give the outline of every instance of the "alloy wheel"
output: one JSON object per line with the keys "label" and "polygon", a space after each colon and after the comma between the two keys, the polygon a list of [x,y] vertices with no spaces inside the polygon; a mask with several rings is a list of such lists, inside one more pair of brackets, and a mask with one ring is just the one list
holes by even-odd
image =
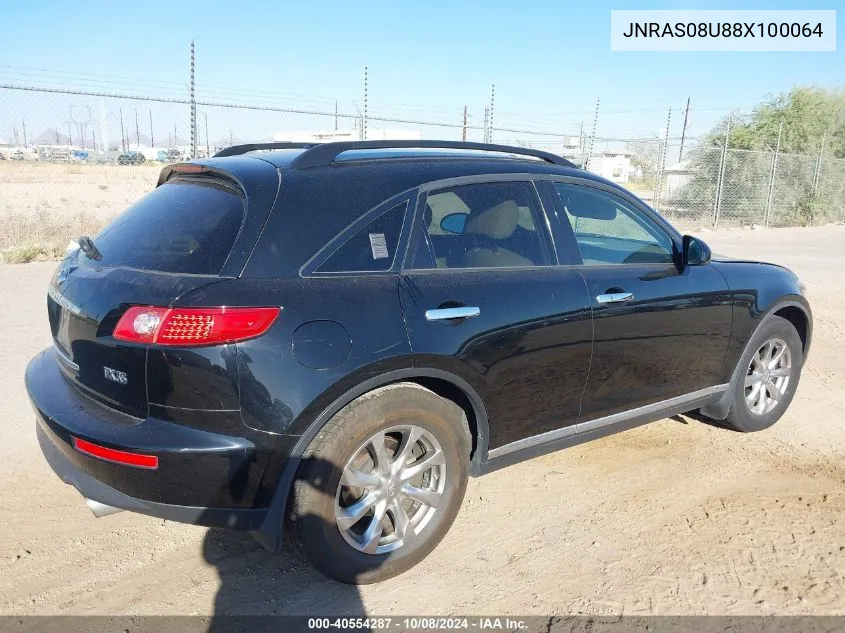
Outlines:
{"label": "alloy wheel", "polygon": [[756,415],[764,415],[772,411],[785,396],[792,374],[792,362],[790,350],[785,341],[779,338],[774,338],[765,342],[752,357],[744,381],[746,403],[750,412]]}
{"label": "alloy wheel", "polygon": [[429,431],[413,424],[393,427],[380,431],[368,439],[355,453],[344,468],[336,494],[335,507],[335,520],[341,534],[347,543],[358,551],[369,554],[384,554],[415,543],[421,533],[436,515],[444,494],[446,482],[446,459],[440,443]]}

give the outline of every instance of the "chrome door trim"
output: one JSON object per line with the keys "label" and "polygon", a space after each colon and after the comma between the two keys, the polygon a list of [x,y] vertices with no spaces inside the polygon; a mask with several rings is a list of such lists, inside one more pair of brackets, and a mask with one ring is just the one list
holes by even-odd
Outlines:
{"label": "chrome door trim", "polygon": [[630,301],[634,299],[634,294],[631,292],[621,292],[619,293],[615,293],[601,294],[596,296],[596,301],[601,304],[624,302]]}
{"label": "chrome door trim", "polygon": [[461,306],[463,307],[442,308],[426,310],[425,317],[427,321],[447,320],[465,318],[472,318],[480,315],[480,308],[472,306]]}
{"label": "chrome door trim", "polygon": [[539,445],[611,425],[622,423],[634,418],[658,413],[662,410],[680,406],[688,402],[691,403],[706,397],[726,391],[729,387],[729,383],[709,387],[686,394],[626,411],[565,427],[529,437],[489,450],[488,459],[495,459],[519,450]]}

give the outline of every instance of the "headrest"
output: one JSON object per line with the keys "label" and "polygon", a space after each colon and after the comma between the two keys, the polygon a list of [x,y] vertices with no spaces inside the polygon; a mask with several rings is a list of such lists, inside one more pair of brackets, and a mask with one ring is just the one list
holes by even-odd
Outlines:
{"label": "headrest", "polygon": [[465,226],[464,233],[469,234],[483,235],[493,239],[504,239],[510,237],[518,225],[519,217],[519,209],[515,201],[507,200],[485,211],[475,214],[471,214]]}

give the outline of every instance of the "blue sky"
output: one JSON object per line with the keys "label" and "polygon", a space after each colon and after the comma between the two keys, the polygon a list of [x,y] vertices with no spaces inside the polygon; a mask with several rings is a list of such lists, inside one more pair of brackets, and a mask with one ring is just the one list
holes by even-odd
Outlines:
{"label": "blue sky", "polygon": [[[496,122],[572,129],[582,120],[589,125],[597,96],[603,101],[598,134],[656,134],[665,123],[667,107],[673,106],[673,133],[680,131],[680,108],[692,96],[691,135],[702,134],[731,108],[747,109],[770,93],[785,91],[796,85],[845,86],[845,45],[834,53],[631,53],[609,51],[609,21],[611,8],[676,8],[845,9],[834,2],[636,2],[502,1],[470,2],[335,2],[331,1],[291,2],[256,0],[248,2],[68,2],[33,0],[0,4],[3,52],[0,56],[0,83],[86,86],[135,93],[185,94],[189,40],[197,40],[197,81],[206,96],[224,100],[249,99],[329,108],[337,98],[346,109],[362,104],[362,69],[368,65],[370,112],[406,113],[421,118],[453,117],[467,104],[478,125],[493,82],[496,86]],[[5,102],[0,98],[0,127]]]}

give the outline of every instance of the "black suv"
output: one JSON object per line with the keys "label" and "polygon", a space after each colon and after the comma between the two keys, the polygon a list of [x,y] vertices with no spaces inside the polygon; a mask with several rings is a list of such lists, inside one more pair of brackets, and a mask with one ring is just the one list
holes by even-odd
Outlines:
{"label": "black suv", "polygon": [[32,360],[25,375],[43,454],[60,477],[80,490],[97,516],[125,509],[178,521],[247,530],[273,552],[284,533],[299,542],[321,572],[344,582],[372,582],[403,572],[426,556],[443,537],[459,510],[468,477],[681,412],[696,410],[739,431],[763,430],[781,417],[794,395],[811,339],[812,315],[799,280],[788,269],[758,262],[714,260],[702,240],[680,234],[655,211],[622,188],[551,154],[520,148],[468,143],[418,142],[249,145],[229,148],[213,158],[164,167],[157,188],[61,262],[50,284],[47,303],[54,345]]}

